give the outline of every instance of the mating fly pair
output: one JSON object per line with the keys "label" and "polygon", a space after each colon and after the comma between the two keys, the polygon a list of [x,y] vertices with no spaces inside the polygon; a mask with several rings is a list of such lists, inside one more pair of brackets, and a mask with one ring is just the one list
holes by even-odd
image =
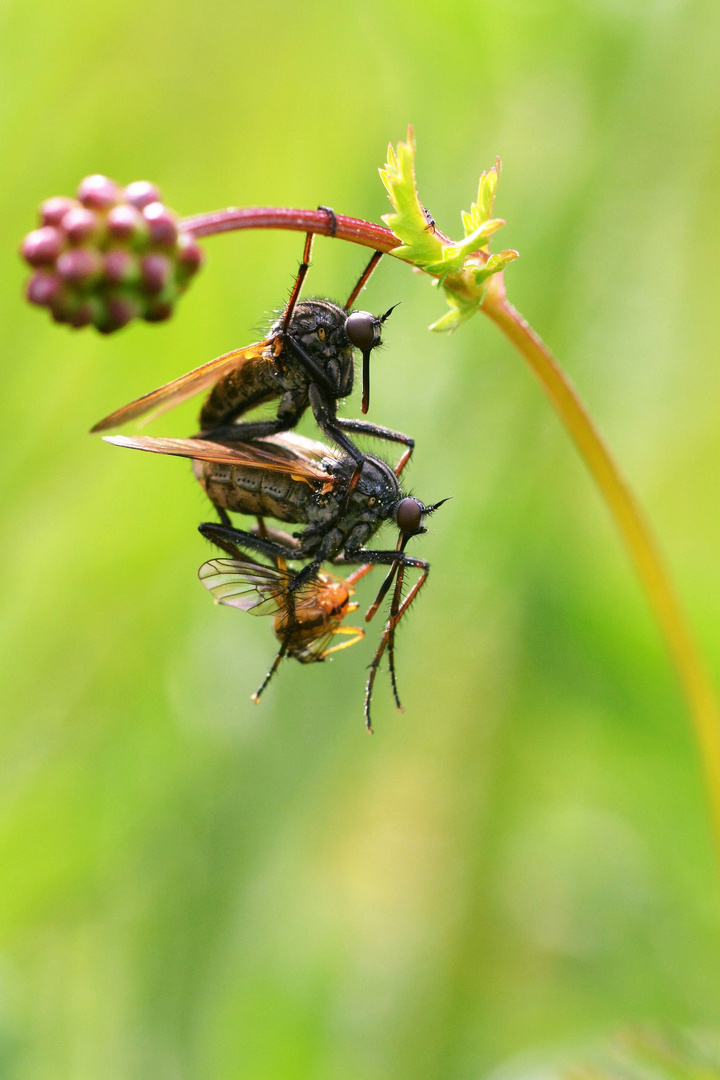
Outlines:
{"label": "mating fly pair", "polygon": [[[400,709],[395,676],[394,647],[396,626],[428,578],[429,564],[404,552],[409,539],[426,531],[425,519],[443,503],[428,506],[402,491],[398,478],[408,458],[405,453],[394,470],[377,456],[365,455],[358,470],[353,459],[329,447],[291,432],[250,443],[220,444],[209,440],[114,436],[107,439],[114,444],[155,453],[191,458],[195,474],[224,523],[203,523],[200,532],[229,555],[231,560],[210,560],[234,577],[233,584],[266,600],[271,592],[275,608],[286,620],[280,654],[297,655],[297,635],[308,628],[298,614],[308,599],[320,609],[315,621],[316,638],[335,632],[346,612],[342,604],[331,606],[322,614],[328,591],[322,568],[326,562],[336,566],[361,566],[349,584],[378,564],[390,569],[365,620],[371,620],[395,581],[388,618],[370,668],[365,699],[366,725],[371,731],[370,704],[378,664],[387,649],[393,692]],[[394,550],[365,547],[385,522],[393,522],[400,532]],[[244,561],[246,551],[267,558],[274,566],[264,567],[265,583],[258,588],[256,569],[250,582]],[[229,512],[249,515],[260,519],[259,528],[247,531],[231,527]],[[305,527],[292,535],[265,528],[265,517]],[[405,571],[411,568],[421,573],[405,598],[402,594]],[[304,562],[303,568],[289,577],[285,569],[286,562]],[[212,592],[211,573],[201,568],[201,579]],[[326,653],[309,655],[304,660],[322,659]],[[215,597],[225,603],[225,593]]]}
{"label": "mating fly pair", "polygon": [[[349,312],[381,256],[375,252],[343,308],[327,300],[298,301],[308,267],[313,235],[307,234],[302,263],[286,309],[264,341],[224,355],[120,409],[97,424],[92,431],[103,431],[153,410],[162,412],[202,389],[212,388],[200,414],[200,433],[191,440],[109,438],[125,446],[193,458],[195,473],[218,512],[222,524],[202,524],[200,531],[230,555],[235,568],[224,567],[223,572],[236,575],[235,586],[249,586],[266,605],[257,610],[276,610],[275,630],[282,629],[281,650],[261,690],[285,653],[305,662],[322,659],[335,649],[326,648],[349,609],[349,592],[355,580],[377,563],[391,569],[366,618],[371,619],[396,578],[388,620],[371,666],[366,695],[366,724],[370,727],[370,699],[377,667],[387,648],[395,699],[400,708],[394,673],[394,629],[428,576],[428,564],[403,553],[409,537],[425,531],[424,516],[435,509],[402,494],[397,478],[413,451],[413,440],[400,433],[362,421],[337,418],[337,401],[353,390],[353,347],[363,354],[363,412],[369,401],[369,360],[389,311],[379,318],[365,312]],[[401,443],[406,447],[395,472],[382,460],[360,452],[345,431]],[[323,433],[343,452],[284,432],[295,425],[309,404]],[[369,550],[362,546],[391,517],[401,533],[395,551]],[[363,565],[345,583],[346,597],[335,604],[338,577],[322,573],[323,562]],[[277,416],[269,420],[237,421],[249,409],[279,397]],[[267,533],[264,516],[306,526],[299,534]],[[258,516],[259,528],[250,532],[233,528],[228,512]],[[406,598],[401,599],[405,568],[417,567],[422,574]],[[268,567],[247,559],[247,550],[266,557],[274,564]],[[295,574],[287,570],[286,561],[311,560]],[[213,591],[211,571],[200,578]],[[206,566],[224,564],[228,560],[211,560]]]}

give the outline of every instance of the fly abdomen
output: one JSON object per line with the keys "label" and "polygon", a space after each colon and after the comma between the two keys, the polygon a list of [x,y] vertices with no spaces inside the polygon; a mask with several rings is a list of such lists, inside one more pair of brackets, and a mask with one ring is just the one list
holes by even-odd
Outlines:
{"label": "fly abdomen", "polygon": [[272,358],[264,355],[247,360],[237,368],[231,371],[216,384],[203,405],[200,415],[200,426],[202,431],[209,431],[229,423],[245,412],[278,396],[278,385],[274,377]]}
{"label": "fly abdomen", "polygon": [[212,502],[217,506],[231,512],[270,517],[289,523],[306,524],[315,500],[315,489],[304,480],[296,480],[280,471],[257,469],[208,461],[194,460],[193,466],[196,477]]}

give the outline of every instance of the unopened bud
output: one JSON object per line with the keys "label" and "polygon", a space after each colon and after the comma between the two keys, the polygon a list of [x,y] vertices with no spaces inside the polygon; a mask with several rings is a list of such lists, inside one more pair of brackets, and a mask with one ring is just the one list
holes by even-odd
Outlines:
{"label": "unopened bud", "polygon": [[39,271],[32,276],[28,283],[26,292],[27,298],[31,303],[40,306],[50,306],[62,288],[62,280],[55,274]]}
{"label": "unopened bud", "polygon": [[144,218],[148,225],[151,244],[166,247],[173,246],[177,239],[177,228],[174,216],[161,202],[154,202],[145,207],[142,212]]}
{"label": "unopened bud", "polygon": [[108,233],[116,241],[131,241],[138,233],[145,234],[147,230],[141,213],[133,206],[125,204],[115,207],[109,211],[106,221]]}
{"label": "unopened bud", "polygon": [[80,183],[77,195],[82,204],[91,209],[103,210],[108,209],[121,200],[122,195],[120,187],[107,177],[100,174],[96,174],[87,177]]}
{"label": "unopened bud", "polygon": [[21,247],[21,253],[28,263],[33,266],[39,266],[53,264],[63,248],[63,238],[61,233],[55,226],[44,226],[28,234]]}
{"label": "unopened bud", "polygon": [[100,301],[95,298],[91,297],[80,302],[69,317],[68,322],[75,328],[81,328],[95,323],[101,315],[102,305]]}
{"label": "unopened bud", "polygon": [[121,328],[140,315],[141,310],[139,302],[133,297],[124,295],[109,296],[106,302],[107,314],[106,328],[107,332]]}
{"label": "unopened bud", "polygon": [[82,206],[76,206],[68,211],[61,220],[61,226],[69,240],[73,244],[82,244],[96,233],[98,226],[98,218],[93,211]]}
{"label": "unopened bud", "polygon": [[54,321],[61,323],[65,323],[69,322],[78,306],[78,299],[76,293],[67,284],[63,283],[61,287],[53,298],[49,306]]}
{"label": "unopened bud", "polygon": [[181,233],[178,239],[178,264],[183,278],[191,276],[198,271],[202,264],[204,259],[204,253],[202,249],[192,237],[186,234]]}
{"label": "unopened bud", "polygon": [[57,262],[57,270],[64,280],[72,284],[85,285],[91,283],[93,279],[98,277],[102,269],[102,260],[98,253],[92,250],[84,248],[74,248],[60,256]]}
{"label": "unopened bud", "polygon": [[126,187],[124,192],[127,202],[139,209],[142,209],[151,203],[161,201],[161,194],[158,188],[148,181],[137,181],[130,184]]}
{"label": "unopened bud", "polygon": [[203,262],[203,252],[193,237],[180,231],[177,216],[162,203],[159,189],[147,181],[137,181],[122,189],[109,178],[98,174],[84,178],[78,189],[78,199],[61,196],[45,200],[40,207],[42,226],[29,234],[22,243],[21,254],[36,271],[26,287],[29,302],[49,308],[54,319],[78,327],[92,324],[107,334],[138,317],[157,322],[170,317],[175,302]]}
{"label": "unopened bud", "polygon": [[169,318],[172,314],[173,308],[171,302],[157,301],[150,305],[146,311],[144,318],[148,321],[155,322],[163,321]]}
{"label": "unopened bud", "polygon": [[104,255],[104,270],[105,280],[112,285],[136,282],[140,276],[140,269],[137,257],[123,249],[115,249]]}
{"label": "unopened bud", "polygon": [[161,292],[169,280],[171,271],[170,261],[164,256],[160,255],[147,255],[141,259],[141,278],[146,290],[151,296]]}
{"label": "unopened bud", "polygon": [[63,217],[69,210],[78,205],[77,201],[73,198],[61,196],[56,196],[48,199],[41,203],[39,211],[43,225],[59,225]]}

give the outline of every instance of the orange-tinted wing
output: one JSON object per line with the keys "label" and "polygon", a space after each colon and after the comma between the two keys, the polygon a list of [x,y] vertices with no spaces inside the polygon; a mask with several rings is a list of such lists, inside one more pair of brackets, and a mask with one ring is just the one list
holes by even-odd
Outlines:
{"label": "orange-tinted wing", "polygon": [[117,410],[93,426],[91,433],[109,430],[130,420],[135,419],[154,409],[157,416],[202,390],[214,385],[229,372],[241,366],[249,360],[260,356],[270,343],[270,338],[227,353],[193,370]]}
{"label": "orange-tinted wing", "polygon": [[299,478],[322,482],[326,489],[334,484],[334,476],[319,464],[282,445],[266,440],[261,443],[237,443],[232,446],[207,440],[141,436],[104,436],[104,442],[149,452],[282,472]]}

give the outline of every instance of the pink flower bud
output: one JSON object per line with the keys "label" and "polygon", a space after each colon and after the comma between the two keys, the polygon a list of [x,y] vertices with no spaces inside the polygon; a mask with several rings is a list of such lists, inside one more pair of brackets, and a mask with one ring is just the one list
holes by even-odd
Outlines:
{"label": "pink flower bud", "polygon": [[78,198],[87,208],[104,210],[110,208],[120,201],[122,194],[120,189],[116,183],[103,175],[97,174],[85,177],[78,187]]}
{"label": "pink flower bud", "polygon": [[58,271],[64,280],[73,284],[88,284],[101,273],[102,265],[102,258],[95,252],[81,247],[69,250],[59,257],[57,264]]}
{"label": "pink flower bud", "polygon": [[30,265],[37,266],[52,264],[61,252],[63,245],[63,237],[59,230],[52,226],[44,226],[26,235],[21,248],[22,255]]}
{"label": "pink flower bud", "polygon": [[77,296],[67,286],[63,286],[58,292],[50,304],[50,308],[53,319],[57,322],[64,323],[69,322],[78,304]]}
{"label": "pink flower bud", "polygon": [[149,306],[144,316],[146,321],[155,322],[167,320],[172,315],[173,307],[171,303],[163,301],[156,301]]}
{"label": "pink flower bud", "polygon": [[170,278],[171,272],[171,264],[165,256],[159,255],[147,255],[141,259],[141,276],[146,291],[151,295],[160,293]]}
{"label": "pink flower bud", "polygon": [[48,199],[41,203],[39,211],[43,225],[59,225],[63,217],[69,210],[78,205],[77,201],[73,198],[61,196],[56,196]]}
{"label": "pink flower bud", "polygon": [[93,323],[98,316],[101,305],[99,301],[94,298],[89,298],[80,302],[69,317],[68,321],[74,328],[81,328]]}
{"label": "pink flower bud", "polygon": [[94,234],[98,227],[98,220],[93,211],[81,206],[69,210],[62,219],[61,226],[72,244],[82,244]]}
{"label": "pink flower bud", "polygon": [[146,226],[141,214],[135,207],[124,204],[115,207],[109,211],[106,221],[108,233],[117,241],[127,241],[135,237],[138,231],[145,232]]}
{"label": "pink flower bud", "polygon": [[192,236],[181,233],[178,240],[178,252],[177,259],[180,266],[188,275],[194,274],[202,265],[204,258],[204,253],[201,247],[197,243]]}
{"label": "pink flower bud", "polygon": [[107,303],[107,321],[105,325],[107,332],[122,328],[135,318],[140,314],[140,304],[134,299],[127,296],[117,296],[108,298]]}
{"label": "pink flower bud", "polygon": [[63,286],[60,278],[55,274],[38,271],[31,278],[28,283],[26,292],[27,298],[30,302],[39,306],[49,306],[58,296]]}
{"label": "pink flower bud", "polygon": [[174,216],[161,202],[155,202],[145,206],[142,212],[149,228],[150,243],[162,246],[173,246],[177,238],[177,227]]}
{"label": "pink flower bud", "polygon": [[158,188],[148,181],[137,181],[130,184],[126,187],[124,192],[127,202],[139,209],[142,209],[149,204],[157,201],[161,201],[161,194]]}
{"label": "pink flower bud", "polygon": [[104,274],[107,282],[114,285],[136,281],[141,276],[137,258],[128,251],[121,249],[115,249],[106,253],[104,257]]}

